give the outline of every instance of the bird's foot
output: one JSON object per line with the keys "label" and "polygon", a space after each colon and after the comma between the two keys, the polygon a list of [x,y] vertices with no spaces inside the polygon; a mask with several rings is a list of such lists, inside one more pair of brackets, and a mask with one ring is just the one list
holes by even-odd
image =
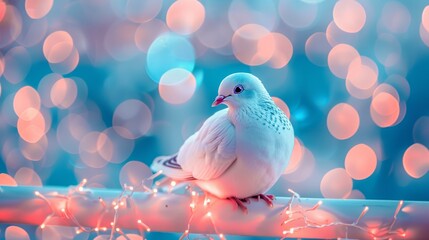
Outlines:
{"label": "bird's foot", "polygon": [[249,198],[253,198],[256,199],[258,201],[261,199],[267,203],[270,207],[273,207],[273,201],[275,197],[273,196],[275,195],[265,194],[260,194],[256,195]]}
{"label": "bird's foot", "polygon": [[261,199],[267,203],[270,207],[273,207],[273,200],[275,199],[274,195],[266,194],[260,194],[246,198],[244,198],[230,197],[226,199],[233,201],[236,205],[239,208],[245,213],[247,214],[248,212],[248,208],[243,204],[248,204],[250,203],[250,199],[255,199],[258,201]]}
{"label": "bird's foot", "polygon": [[226,199],[233,201],[236,205],[239,208],[245,213],[246,213],[247,215],[248,211],[247,207],[243,204],[248,203],[249,203],[249,199],[246,198],[242,199],[234,197],[230,197]]}

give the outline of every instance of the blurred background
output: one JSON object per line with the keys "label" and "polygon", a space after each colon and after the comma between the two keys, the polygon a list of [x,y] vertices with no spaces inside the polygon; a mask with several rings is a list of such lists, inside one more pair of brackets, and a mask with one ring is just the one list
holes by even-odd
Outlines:
{"label": "blurred background", "polygon": [[288,187],[306,197],[428,200],[429,165],[429,5],[425,1],[317,0],[235,0],[231,1],[163,0],[82,0],[58,1],[48,0],[0,1],[0,184],[44,186],[63,186],[76,185],[86,177],[90,188],[120,188],[124,183],[135,184],[151,174],[147,166],[156,156],[176,153],[186,138],[197,131],[206,118],[223,107],[210,108],[220,82],[226,76],[235,72],[249,72],[260,78],[278,106],[290,117],[296,133],[295,147],[291,161],[284,174],[270,193],[288,196]]}

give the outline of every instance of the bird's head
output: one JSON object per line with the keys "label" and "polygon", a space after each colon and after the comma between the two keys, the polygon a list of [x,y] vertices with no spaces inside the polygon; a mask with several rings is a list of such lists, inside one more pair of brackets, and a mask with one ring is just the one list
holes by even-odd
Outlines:
{"label": "bird's head", "polygon": [[216,106],[220,104],[226,104],[228,107],[237,108],[251,104],[256,104],[260,101],[266,99],[270,99],[269,95],[262,83],[257,77],[251,74],[247,73],[235,73],[230,75],[223,79],[219,87],[218,91],[218,95],[212,104],[212,107]]}

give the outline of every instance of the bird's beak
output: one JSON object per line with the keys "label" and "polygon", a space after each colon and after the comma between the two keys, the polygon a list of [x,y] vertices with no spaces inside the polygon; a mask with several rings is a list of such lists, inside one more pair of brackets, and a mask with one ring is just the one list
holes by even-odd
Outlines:
{"label": "bird's beak", "polygon": [[216,97],[211,106],[214,107],[222,103],[226,97],[227,96],[220,95]]}

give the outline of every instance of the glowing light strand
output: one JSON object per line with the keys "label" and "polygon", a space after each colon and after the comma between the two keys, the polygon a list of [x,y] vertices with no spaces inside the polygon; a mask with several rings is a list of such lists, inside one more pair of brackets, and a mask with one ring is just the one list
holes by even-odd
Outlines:
{"label": "glowing light strand", "polygon": [[[99,202],[102,207],[102,212],[98,220],[95,228],[93,229],[82,226],[73,215],[69,209],[69,202],[72,195],[79,194],[86,194],[84,187],[88,180],[83,179],[77,186],[71,189],[67,195],[58,194],[58,192],[51,192],[46,194],[46,196],[35,190],[35,195],[47,203],[52,212],[51,214],[46,217],[40,226],[41,230],[45,228],[51,218],[57,216],[63,217],[74,223],[78,228],[75,234],[79,234],[82,232],[89,232],[94,231],[98,233],[101,231],[107,231],[107,227],[100,227],[101,223],[106,214],[111,210],[108,209],[113,209],[114,211],[113,221],[111,223],[110,239],[113,239],[116,232],[126,239],[130,238],[119,228],[116,225],[119,215],[119,208],[127,206],[127,202],[132,196],[135,191],[135,187],[124,185],[124,189],[119,196],[112,201],[112,205],[109,207],[101,197],[98,198]],[[58,209],[52,205],[48,197],[61,198],[65,200],[63,204]],[[137,220],[137,224],[144,227],[145,230],[149,232],[150,230],[149,226],[140,219]],[[162,171],[160,171],[142,181],[141,185],[144,186],[144,182],[148,180],[160,175]],[[154,189],[144,189],[149,192],[156,193],[156,188]],[[142,238],[144,236],[143,230],[141,231]]]}
{"label": "glowing light strand", "polygon": [[[362,226],[358,225],[361,220],[366,214],[369,210],[369,206],[365,206],[358,217],[354,222],[350,223],[346,223],[338,221],[330,222],[332,223],[320,224],[309,220],[307,213],[313,211],[317,209],[324,203],[320,201],[312,207],[308,209],[304,209],[301,205],[296,206],[297,210],[293,210],[292,207],[296,198],[300,203],[300,197],[297,193],[290,189],[288,191],[292,194],[291,198],[287,204],[284,210],[289,219],[283,221],[281,225],[285,225],[298,220],[304,220],[304,226],[293,227],[283,231],[283,237],[280,239],[285,239],[288,234],[292,234],[300,230],[310,228],[316,229],[320,229],[332,226],[342,226],[346,228],[346,239],[348,236],[348,228],[350,227],[355,228],[367,233],[369,235],[374,239],[385,239],[394,236],[406,237],[405,231],[400,230],[392,231],[392,229],[397,219],[397,215],[398,215],[403,205],[403,201],[402,200],[399,202],[394,214],[392,222],[387,226],[387,231],[380,231],[374,232],[369,229]],[[381,236],[376,234],[382,232],[384,233]],[[298,217],[294,216],[298,214]]]}

